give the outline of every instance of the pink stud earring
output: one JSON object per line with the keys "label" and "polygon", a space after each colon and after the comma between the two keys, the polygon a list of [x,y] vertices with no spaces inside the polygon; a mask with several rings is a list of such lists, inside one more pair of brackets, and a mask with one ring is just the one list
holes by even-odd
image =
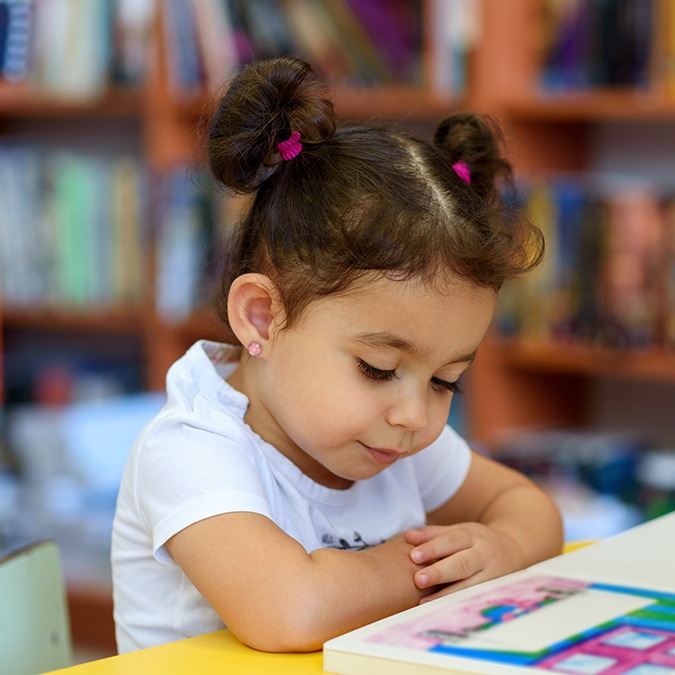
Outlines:
{"label": "pink stud earring", "polygon": [[262,352],[262,348],[260,344],[256,342],[252,342],[248,345],[247,350],[249,355],[253,357],[257,356]]}

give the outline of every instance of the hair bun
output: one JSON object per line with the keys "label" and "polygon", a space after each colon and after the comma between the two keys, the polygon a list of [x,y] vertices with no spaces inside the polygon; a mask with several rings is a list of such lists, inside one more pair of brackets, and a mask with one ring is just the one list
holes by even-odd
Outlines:
{"label": "hair bun", "polygon": [[434,143],[446,153],[451,163],[462,162],[466,164],[470,172],[471,188],[487,195],[495,189],[497,178],[501,176],[507,180],[511,180],[511,165],[502,155],[501,149],[503,139],[498,126],[490,117],[469,113],[460,113],[447,118],[440,123],[434,136]]}
{"label": "hair bun", "polygon": [[207,148],[209,164],[215,177],[228,187],[241,192],[252,192],[272,172],[279,161],[276,144],[289,138],[291,132],[300,132],[303,148],[331,137],[335,133],[336,120],[332,102],[325,95],[325,86],[306,62],[293,57],[282,57],[250,63],[232,81],[227,91],[221,99],[210,121]]}

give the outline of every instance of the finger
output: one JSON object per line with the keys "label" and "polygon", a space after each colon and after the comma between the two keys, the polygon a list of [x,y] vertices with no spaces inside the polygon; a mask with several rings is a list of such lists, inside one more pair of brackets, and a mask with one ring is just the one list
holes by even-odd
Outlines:
{"label": "finger", "polygon": [[438,528],[435,532],[425,533],[434,535],[418,544],[412,541],[407,541],[415,546],[410,553],[411,560],[417,564],[431,563],[469,548],[473,545],[473,539],[470,533],[460,528]]}
{"label": "finger", "polygon": [[479,556],[468,549],[443,558],[432,564],[427,566],[416,572],[413,577],[415,585],[422,590],[441,585],[463,581],[480,572],[483,568]]}
{"label": "finger", "polygon": [[425,542],[434,536],[427,527],[423,527],[415,529],[407,530],[403,533],[405,541],[415,546]]}
{"label": "finger", "polygon": [[442,534],[448,530],[461,529],[461,525],[440,526],[438,525],[429,525],[418,528],[406,530],[404,533],[404,539],[413,545],[422,543]]}

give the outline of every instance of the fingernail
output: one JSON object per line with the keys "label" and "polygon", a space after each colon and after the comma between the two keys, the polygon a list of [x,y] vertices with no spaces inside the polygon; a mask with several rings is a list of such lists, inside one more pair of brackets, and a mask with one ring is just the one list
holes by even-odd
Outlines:
{"label": "fingernail", "polygon": [[423,573],[417,576],[418,586],[422,586],[423,587],[427,585],[429,581],[428,575],[427,575]]}
{"label": "fingernail", "polygon": [[423,561],[424,557],[422,551],[417,550],[413,550],[411,553],[411,557],[414,562],[419,563]]}

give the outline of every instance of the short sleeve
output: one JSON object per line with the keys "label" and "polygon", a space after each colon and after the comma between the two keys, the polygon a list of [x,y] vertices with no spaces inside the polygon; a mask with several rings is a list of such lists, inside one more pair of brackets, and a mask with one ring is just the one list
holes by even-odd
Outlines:
{"label": "short sleeve", "polygon": [[193,426],[183,421],[166,419],[142,439],[136,460],[136,501],[152,535],[154,556],[160,561],[167,562],[171,560],[164,547],[167,540],[189,525],[212,516],[235,511],[255,512],[270,517],[270,509],[263,483],[264,478],[247,448],[246,440],[226,437]]}
{"label": "short sleeve", "polygon": [[446,426],[436,441],[412,458],[415,473],[425,510],[428,513],[438,508],[452,497],[460,488],[467,476],[471,460],[471,451],[466,441],[450,427]]}

